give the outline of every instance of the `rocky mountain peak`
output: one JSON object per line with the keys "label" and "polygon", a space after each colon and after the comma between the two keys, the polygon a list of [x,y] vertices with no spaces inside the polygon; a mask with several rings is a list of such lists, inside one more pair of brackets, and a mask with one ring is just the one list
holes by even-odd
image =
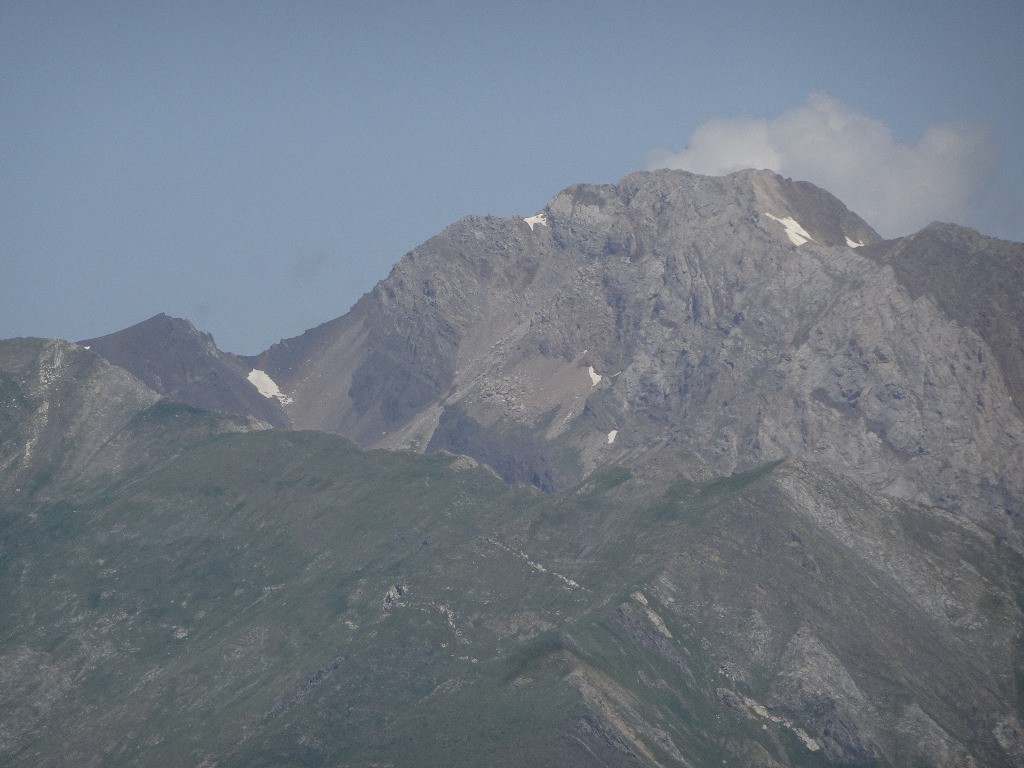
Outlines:
{"label": "rocky mountain peak", "polygon": [[[759,169],[715,177],[665,170],[630,174],[615,184],[576,184],[556,194],[540,212],[522,217],[466,216],[409,253],[349,313],[248,359],[224,354],[188,323],[161,316],[88,344],[168,396],[285,426],[338,432],[368,447],[453,451],[489,464],[507,480],[556,491],[605,465],[685,464],[688,472],[716,476],[787,458],[819,462],[889,495],[956,509],[1015,541],[1024,490],[1021,410],[1024,394],[1023,247],[938,223],[911,237],[887,241],[824,189]],[[252,383],[253,370],[273,391],[270,397]]]}
{"label": "rocky mountain peak", "polygon": [[[490,463],[508,480],[556,489],[607,463],[648,463],[653,457],[686,455],[714,474],[726,474],[785,457],[813,458],[895,496],[961,507],[1004,532],[1024,493],[1021,419],[1008,390],[1015,380],[978,332],[965,331],[961,318],[906,289],[892,254],[913,244],[885,240],[825,190],[764,171],[746,171],[715,179],[674,170],[631,174],[614,185],[575,185],[557,193],[539,214],[522,218],[465,217],[405,256],[386,278],[345,317],[271,349],[258,359],[293,401],[284,407],[295,426],[341,432],[368,446],[456,451]],[[950,448],[975,444],[976,452]],[[982,456],[1001,457],[980,466]]]}
{"label": "rocky mountain peak", "polygon": [[197,329],[188,321],[161,313],[126,329],[102,337],[81,341],[81,345],[136,376],[149,387],[172,399],[202,408],[243,416],[251,416],[277,427],[290,426],[278,399],[263,395],[248,378],[252,368],[239,357],[219,350],[212,336]]}
{"label": "rocky mountain peak", "polygon": [[708,177],[675,170],[630,173],[616,185],[574,185],[555,196],[545,210],[564,221],[597,225],[601,219],[617,215],[631,215],[644,225],[654,222],[663,214],[676,215],[681,212],[709,221],[737,226],[742,222],[767,218],[765,224],[772,231],[778,230],[767,222],[774,222],[789,232],[799,228],[805,235],[798,244],[810,241],[825,246],[858,246],[880,242],[880,236],[866,223],[828,192],[806,182],[796,182],[765,170],[746,170],[724,177]]}

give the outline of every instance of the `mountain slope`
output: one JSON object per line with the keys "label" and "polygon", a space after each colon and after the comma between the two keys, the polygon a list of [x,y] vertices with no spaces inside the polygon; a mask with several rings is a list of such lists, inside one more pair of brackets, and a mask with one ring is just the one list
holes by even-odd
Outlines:
{"label": "mountain slope", "polygon": [[891,265],[899,282],[914,299],[923,296],[931,296],[944,313],[981,336],[996,358],[1004,375],[1008,389],[1019,409],[1024,401],[1024,245],[986,237],[973,230],[955,225],[935,223],[915,235],[865,248],[865,255]]}
{"label": "mountain slope", "polygon": [[135,416],[155,403],[158,396],[124,371],[106,364],[86,351],[60,340],[15,339],[0,342],[0,384],[3,402],[3,428],[0,432],[0,469],[5,495],[26,492],[28,487],[51,483],[54,477],[71,478],[81,476],[88,464],[101,452],[112,436],[125,428]]}
{"label": "mountain slope", "polygon": [[280,398],[265,395],[250,378],[252,371],[237,356],[220,351],[209,334],[201,333],[188,321],[161,314],[126,329],[102,337],[81,341],[81,345],[130,372],[152,389],[170,399],[206,409],[255,418],[277,427],[288,427],[289,423],[281,408]]}
{"label": "mountain slope", "polygon": [[[448,449],[492,464],[506,480],[553,490],[570,486],[595,468],[621,462],[636,469],[685,452],[693,477],[727,474],[786,457],[815,461],[890,495],[955,509],[1022,546],[1018,522],[1024,490],[1024,424],[1010,393],[1022,355],[1000,333],[1021,323],[1018,305],[1008,300],[995,307],[992,334],[933,297],[954,295],[954,280],[909,291],[895,266],[908,242],[883,243],[868,226],[823,190],[752,170],[717,179],[676,172],[635,173],[616,185],[570,187],[531,219],[465,218],[408,255],[344,317],[275,346],[250,362],[271,374],[293,401],[284,407],[295,426],[338,432],[366,446]],[[1002,243],[1003,262],[988,272],[1013,287],[1020,283],[1019,246]],[[982,245],[968,240],[960,260],[978,259]]]}
{"label": "mountain slope", "polygon": [[551,497],[511,489],[489,473],[448,456],[359,451],[340,437],[315,433],[267,431],[211,437],[102,492],[5,508],[0,637],[0,754],[5,764],[218,765],[682,765],[1015,765],[1024,752],[1020,718],[1021,621],[1021,558],[984,531],[930,508],[875,500],[848,481],[794,461],[713,482],[655,484],[618,469]]}
{"label": "mountain slope", "polygon": [[227,417],[166,401],[129,373],[80,346],[58,339],[12,339],[0,341],[0,492],[6,504],[33,502],[106,485],[167,457],[183,447],[212,434],[266,428],[250,420]]}
{"label": "mountain slope", "polygon": [[[824,190],[750,170],[717,180],[678,172],[634,174],[613,185],[570,187],[526,220],[467,217],[412,252],[347,314],[249,359],[226,355],[189,324],[162,316],[96,342],[118,367],[83,347],[56,340],[0,341],[0,763],[15,765],[345,765],[1014,766],[1024,764],[1024,567],[1019,513],[1024,484],[1019,372],[1023,248],[945,224],[887,242]],[[251,410],[270,405],[282,424],[323,431],[273,430]],[[244,415],[232,418],[161,397],[172,396]]]}

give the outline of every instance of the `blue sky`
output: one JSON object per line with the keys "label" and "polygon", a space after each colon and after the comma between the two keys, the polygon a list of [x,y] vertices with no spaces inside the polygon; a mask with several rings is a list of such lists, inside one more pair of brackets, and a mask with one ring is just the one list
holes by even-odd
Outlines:
{"label": "blue sky", "polygon": [[465,214],[531,215],[559,190],[575,182],[614,182],[631,171],[667,164],[713,174],[747,158],[828,187],[887,236],[908,234],[934,218],[957,221],[1007,239],[1024,240],[1024,10],[1019,2],[757,2],[724,4],[671,2],[173,2],[0,2],[0,337],[31,335],[78,339],[109,333],[161,312],[189,318],[227,350],[250,354],[343,313],[409,250]]}

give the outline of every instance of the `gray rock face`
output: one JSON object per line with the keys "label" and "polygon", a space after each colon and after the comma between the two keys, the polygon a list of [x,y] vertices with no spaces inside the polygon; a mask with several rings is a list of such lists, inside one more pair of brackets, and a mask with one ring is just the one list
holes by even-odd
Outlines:
{"label": "gray rock face", "polygon": [[199,331],[186,320],[161,314],[126,329],[103,337],[82,341],[82,345],[116,365],[132,373],[153,390],[171,399],[201,408],[243,416],[251,416],[276,427],[290,426],[278,399],[261,394],[248,378],[252,368],[237,356],[219,351],[210,335]]}
{"label": "gray rock face", "polygon": [[[1018,517],[1024,495],[1024,424],[1011,396],[1024,355],[987,328],[1021,327],[1017,304],[1010,300],[973,319],[948,305],[953,289],[910,276],[914,238],[886,242],[826,191],[758,170],[717,179],[669,171],[628,175],[617,185],[577,185],[557,194],[539,216],[521,219],[467,217],[412,252],[345,317],[273,347],[253,362],[273,375],[293,401],[284,407],[294,426],[340,432],[369,447],[457,450],[491,464],[508,480],[557,489],[606,464],[647,465],[661,455],[689,455],[692,473],[727,474],[786,457],[816,461],[891,496],[952,508],[1021,545]],[[999,251],[1003,260],[988,266],[1008,284],[1020,283],[1024,246],[963,236],[951,248],[969,265],[979,248]],[[936,232],[914,237],[931,244]]]}
{"label": "gray rock face", "polygon": [[[981,528],[950,513],[868,494],[857,484],[803,462],[784,462],[757,479],[758,471],[717,482],[718,510],[695,522],[644,585],[645,605],[658,612],[677,638],[696,632],[724,684],[718,696],[745,721],[798,737],[811,753],[820,753],[831,765],[914,765],[916,760],[939,766],[1012,764],[1021,742],[1006,693],[1011,682],[1004,672],[1019,663],[1020,615],[1012,601],[1020,585],[1020,557]],[[675,513],[685,517],[687,491],[681,491]]]}
{"label": "gray rock face", "polygon": [[914,300],[923,295],[932,297],[942,311],[962,325],[978,333],[996,356],[1018,410],[1024,402],[1024,293],[1024,245],[982,236],[973,230],[950,224],[934,223],[915,235],[865,248],[864,255],[892,266],[897,279]]}

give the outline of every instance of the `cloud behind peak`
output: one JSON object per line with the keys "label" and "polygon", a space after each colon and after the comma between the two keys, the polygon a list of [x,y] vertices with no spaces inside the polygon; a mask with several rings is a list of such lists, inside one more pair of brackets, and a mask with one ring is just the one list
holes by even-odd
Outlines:
{"label": "cloud behind peak", "polygon": [[995,168],[998,152],[987,131],[977,125],[941,123],[927,129],[916,143],[899,143],[884,122],[859,113],[826,93],[812,93],[805,104],[774,119],[739,118],[710,120],[697,127],[683,151],[658,150],[649,155],[650,168],[676,168],[709,175],[722,175],[746,168],[766,168],[789,177],[812,182],[832,192],[885,236],[890,237],[913,233],[934,220],[970,223]]}

